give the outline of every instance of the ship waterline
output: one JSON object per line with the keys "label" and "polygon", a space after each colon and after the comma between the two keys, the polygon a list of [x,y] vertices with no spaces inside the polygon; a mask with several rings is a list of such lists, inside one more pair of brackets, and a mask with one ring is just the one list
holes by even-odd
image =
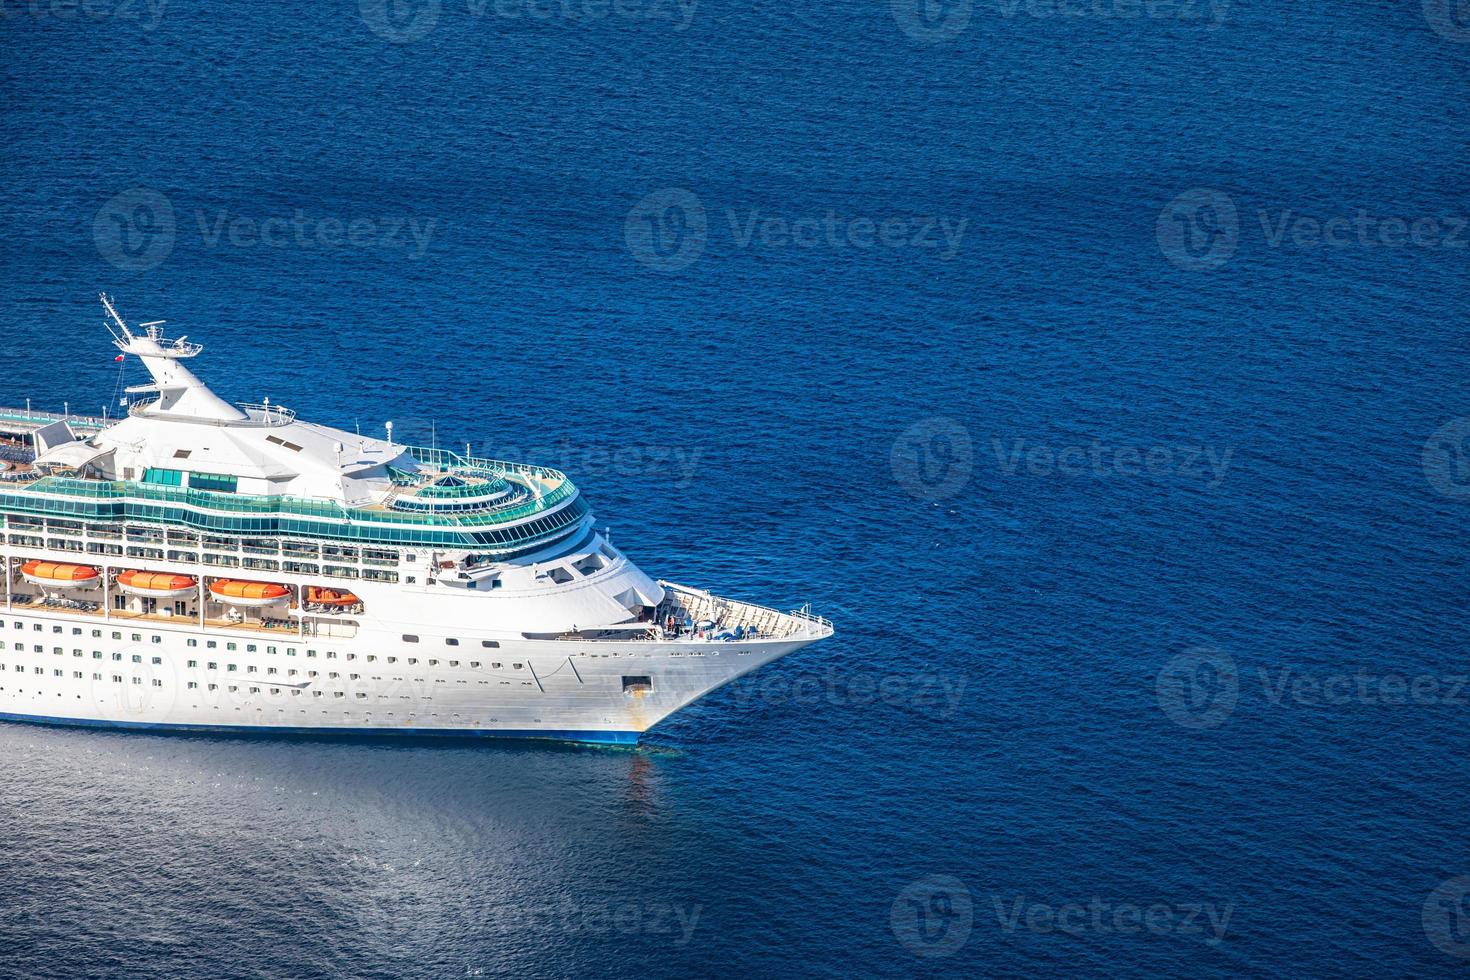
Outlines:
{"label": "ship waterline", "polygon": [[301,421],[278,405],[229,405],[183,366],[200,345],[163,339],[158,323],[131,328],[103,297],[116,347],[143,362],[153,380],[122,419],[106,420],[0,408],[0,511],[5,598],[0,624],[0,719],[184,731],[534,737],[628,744],[667,716],[728,682],[832,633],[831,624],[807,610],[783,612],[650,578],[609,542],[570,478],[547,468],[406,446],[379,440]]}

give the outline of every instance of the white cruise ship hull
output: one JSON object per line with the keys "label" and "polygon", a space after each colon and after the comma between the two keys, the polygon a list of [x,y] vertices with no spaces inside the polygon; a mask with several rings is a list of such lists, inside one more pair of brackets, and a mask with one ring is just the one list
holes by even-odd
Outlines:
{"label": "white cruise ship hull", "polygon": [[746,641],[503,641],[500,648],[449,656],[367,634],[348,640],[293,635],[246,637],[154,621],[108,619],[22,607],[0,613],[6,649],[0,652],[0,720],[184,732],[542,738],[629,745],[667,716],[715,689],[813,641],[816,637]]}

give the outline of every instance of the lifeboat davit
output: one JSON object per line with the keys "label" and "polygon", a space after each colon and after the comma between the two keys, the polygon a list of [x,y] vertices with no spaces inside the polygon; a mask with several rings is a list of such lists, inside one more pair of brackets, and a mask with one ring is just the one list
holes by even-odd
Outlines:
{"label": "lifeboat davit", "polygon": [[89,566],[38,560],[32,560],[22,565],[20,570],[23,578],[30,583],[43,586],[52,586],[89,588],[95,586],[100,580],[100,572],[96,568]]}
{"label": "lifeboat davit", "polygon": [[212,596],[217,600],[233,606],[250,607],[267,606],[287,598],[291,591],[286,587],[278,584],[239,580],[220,579],[210,583],[209,590]]}
{"label": "lifeboat davit", "polygon": [[309,602],[328,606],[341,607],[354,606],[360,603],[359,598],[351,592],[323,587],[310,586],[307,593]]}
{"label": "lifeboat davit", "polygon": [[194,594],[197,584],[196,579],[188,575],[131,570],[126,570],[117,575],[117,583],[119,588],[128,593],[141,596],[163,598],[179,597]]}

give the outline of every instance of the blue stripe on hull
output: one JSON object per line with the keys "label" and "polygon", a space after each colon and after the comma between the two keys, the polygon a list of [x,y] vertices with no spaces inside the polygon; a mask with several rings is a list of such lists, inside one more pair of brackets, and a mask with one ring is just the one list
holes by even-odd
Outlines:
{"label": "blue stripe on hull", "polygon": [[303,728],[278,726],[197,725],[117,721],[17,714],[0,712],[0,721],[7,721],[75,727],[104,728],[179,733],[266,736],[286,735],[299,736],[334,736],[474,738],[543,739],[601,744],[632,745],[637,743],[641,733],[629,731],[437,729],[383,728]]}

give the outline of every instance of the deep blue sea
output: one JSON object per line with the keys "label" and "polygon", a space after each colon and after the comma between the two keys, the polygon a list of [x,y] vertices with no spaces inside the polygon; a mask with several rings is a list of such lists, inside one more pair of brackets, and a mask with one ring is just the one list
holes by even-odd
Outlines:
{"label": "deep blue sea", "polygon": [[207,346],[195,368],[227,397],[284,403],[315,420],[558,466],[571,472],[620,546],[652,574],[788,608],[810,600],[838,635],[709,697],[655,729],[639,749],[176,737],[0,725],[0,974],[19,977],[1456,976],[1470,964],[1470,605],[1466,605],[1470,502],[1470,11],[1453,0],[1287,4],[1253,0],[818,0],[719,5],[708,0],[256,0],[0,0],[0,328],[5,354],[0,403],[115,413],[118,378],[95,294]]}

